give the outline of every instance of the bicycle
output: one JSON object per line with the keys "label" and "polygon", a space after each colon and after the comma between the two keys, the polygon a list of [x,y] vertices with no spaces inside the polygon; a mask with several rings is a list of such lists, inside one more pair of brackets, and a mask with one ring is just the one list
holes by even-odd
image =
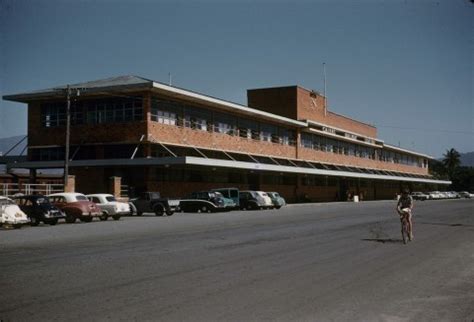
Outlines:
{"label": "bicycle", "polygon": [[405,244],[407,244],[407,240],[411,242],[411,234],[410,227],[409,223],[410,209],[406,208],[399,210],[401,225],[401,232],[404,245]]}

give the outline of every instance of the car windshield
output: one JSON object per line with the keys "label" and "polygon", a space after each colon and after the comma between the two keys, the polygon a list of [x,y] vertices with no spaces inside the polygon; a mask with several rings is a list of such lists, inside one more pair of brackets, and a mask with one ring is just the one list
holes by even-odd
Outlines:
{"label": "car windshield", "polygon": [[218,192],[214,192],[216,196],[216,197],[223,198],[224,197],[222,193]]}
{"label": "car windshield", "polygon": [[116,201],[115,197],[113,196],[106,196],[106,200],[110,202]]}
{"label": "car windshield", "polygon": [[49,199],[45,197],[40,197],[42,198],[37,198],[36,201],[37,204],[47,204],[49,203]]}
{"label": "car windshield", "polygon": [[88,199],[83,195],[76,195],[76,200],[81,201],[85,201],[83,200],[87,201]]}

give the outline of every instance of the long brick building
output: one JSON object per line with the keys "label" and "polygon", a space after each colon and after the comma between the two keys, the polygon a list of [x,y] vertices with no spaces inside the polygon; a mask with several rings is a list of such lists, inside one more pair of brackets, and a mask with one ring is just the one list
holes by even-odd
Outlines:
{"label": "long brick building", "polygon": [[[147,190],[157,190],[166,196],[181,197],[193,191],[222,187],[271,191],[279,191],[289,202],[345,200],[348,194],[358,194],[364,199],[391,198],[404,187],[419,190],[435,189],[451,182],[435,180],[427,173],[430,156],[384,143],[377,135],[377,129],[373,126],[335,113],[327,109],[324,98],[320,93],[296,86],[248,90],[248,106],[235,103],[135,76],[123,76],[71,85],[80,91],[80,96],[74,95],[71,103],[70,172],[76,176],[76,190],[87,193],[108,191],[110,177],[120,177],[122,185],[126,185],[132,193]],[[65,154],[66,102],[65,85],[57,88],[4,96],[3,99],[28,104],[28,161],[14,165],[30,169],[33,181],[36,169],[63,167]]]}

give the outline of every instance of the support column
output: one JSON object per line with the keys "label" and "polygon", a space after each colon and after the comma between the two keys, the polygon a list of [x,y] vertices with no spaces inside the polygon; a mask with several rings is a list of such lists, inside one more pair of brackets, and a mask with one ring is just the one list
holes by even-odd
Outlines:
{"label": "support column", "polygon": [[116,198],[120,198],[121,196],[121,177],[113,176],[109,178],[109,193],[113,195]]}
{"label": "support column", "polygon": [[73,175],[68,175],[67,185],[64,186],[64,192],[75,192],[75,176]]}
{"label": "support column", "polygon": [[36,184],[37,174],[37,169],[30,169],[29,172],[29,183],[32,184]]}

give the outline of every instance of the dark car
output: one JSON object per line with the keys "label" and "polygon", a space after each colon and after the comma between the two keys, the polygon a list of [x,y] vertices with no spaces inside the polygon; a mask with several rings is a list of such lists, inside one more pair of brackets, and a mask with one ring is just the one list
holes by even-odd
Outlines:
{"label": "dark car", "polygon": [[180,209],[184,212],[208,212],[227,211],[231,208],[226,208],[226,204],[224,199],[222,195],[218,192],[210,191],[203,191],[199,192],[194,192],[190,195],[180,201]]}
{"label": "dark car", "polygon": [[254,191],[240,191],[239,196],[240,209],[246,210],[248,209],[250,210],[261,209],[266,206],[265,201],[262,197],[261,197]]}
{"label": "dark car", "polygon": [[13,198],[23,212],[25,212],[29,218],[32,226],[36,226],[40,224],[40,222],[51,225],[56,225],[59,219],[63,219],[66,217],[64,213],[56,207],[52,205],[48,197],[40,195],[28,195],[24,196],[20,196]]}
{"label": "dark car", "polygon": [[179,210],[179,200],[167,198],[162,198],[159,192],[143,192],[136,198],[130,199],[130,205],[133,212],[134,213],[139,216],[143,215],[143,213],[155,213],[156,216],[162,216],[166,213],[167,217],[173,215],[175,211]]}

